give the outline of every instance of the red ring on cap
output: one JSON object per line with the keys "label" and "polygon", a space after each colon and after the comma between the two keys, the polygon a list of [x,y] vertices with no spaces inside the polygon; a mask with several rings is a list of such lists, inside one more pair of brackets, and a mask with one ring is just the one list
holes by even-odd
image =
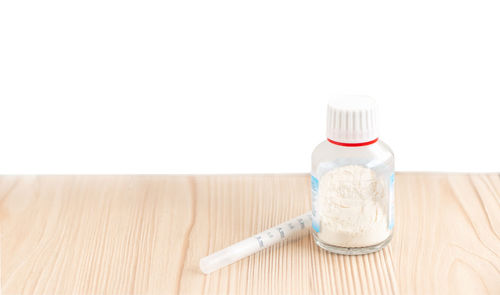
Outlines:
{"label": "red ring on cap", "polygon": [[369,145],[374,143],[378,141],[378,138],[376,138],[373,140],[367,142],[355,143],[346,143],[334,141],[328,138],[327,139],[330,143],[342,146],[349,147],[356,147]]}

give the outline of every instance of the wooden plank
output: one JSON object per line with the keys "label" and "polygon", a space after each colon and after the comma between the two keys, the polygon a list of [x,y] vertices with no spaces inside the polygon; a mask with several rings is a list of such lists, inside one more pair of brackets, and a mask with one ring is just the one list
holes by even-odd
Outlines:
{"label": "wooden plank", "polygon": [[396,233],[390,246],[378,253],[360,256],[344,256],[327,253],[314,245],[311,237],[273,247],[207,276],[198,271],[198,262],[201,257],[302,213],[310,209],[308,175],[165,176],[80,176],[0,177],[0,281],[3,294],[233,294],[398,294],[479,294],[483,293],[500,294],[500,223],[500,178],[498,174],[485,175],[404,173],[396,176]]}
{"label": "wooden plank", "polygon": [[403,294],[500,294],[500,174],[476,174],[472,175],[460,174],[416,174],[404,173],[397,176],[397,232],[392,245],[396,270],[400,288]]}

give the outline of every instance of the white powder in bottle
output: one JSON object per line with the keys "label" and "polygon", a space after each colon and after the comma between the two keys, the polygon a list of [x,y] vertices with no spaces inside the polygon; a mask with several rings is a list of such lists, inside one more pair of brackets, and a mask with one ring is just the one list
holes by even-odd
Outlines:
{"label": "white powder in bottle", "polygon": [[321,229],[318,234],[319,239],[329,244],[344,247],[364,247],[380,243],[387,239],[391,232],[388,228],[387,204],[388,204],[386,188],[384,182],[378,178],[375,172],[370,169],[357,165],[350,165],[334,169],[324,174],[319,181],[319,185],[317,211],[320,219]]}

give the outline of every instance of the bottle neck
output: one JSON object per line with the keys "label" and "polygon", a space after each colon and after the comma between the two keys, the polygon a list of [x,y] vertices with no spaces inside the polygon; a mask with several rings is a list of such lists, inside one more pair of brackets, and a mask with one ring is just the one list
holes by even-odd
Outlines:
{"label": "bottle neck", "polygon": [[333,144],[346,147],[356,147],[365,146],[373,144],[378,141],[378,137],[373,140],[365,142],[355,143],[349,143],[339,142],[332,140],[329,138],[327,138],[328,141]]}

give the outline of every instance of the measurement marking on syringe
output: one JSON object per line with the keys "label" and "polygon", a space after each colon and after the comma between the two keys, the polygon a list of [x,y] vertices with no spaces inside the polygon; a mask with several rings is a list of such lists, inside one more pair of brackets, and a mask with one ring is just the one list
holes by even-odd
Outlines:
{"label": "measurement marking on syringe", "polygon": [[305,224],[302,218],[299,218],[298,221],[300,223],[301,227],[301,229],[304,229],[305,228]]}
{"label": "measurement marking on syringe", "polygon": [[260,248],[264,248],[264,244],[263,243],[262,238],[260,235],[255,237],[257,240],[259,244]]}
{"label": "measurement marking on syringe", "polygon": [[280,234],[281,238],[284,239],[285,238],[285,234],[281,227],[278,227],[277,229]]}

